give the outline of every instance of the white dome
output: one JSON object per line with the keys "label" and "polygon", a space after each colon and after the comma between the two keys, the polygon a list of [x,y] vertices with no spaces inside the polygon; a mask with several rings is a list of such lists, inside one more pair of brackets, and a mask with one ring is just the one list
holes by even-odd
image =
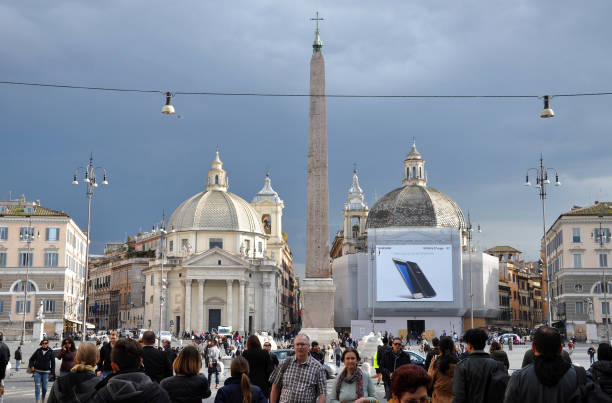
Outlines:
{"label": "white dome", "polygon": [[210,190],[196,194],[183,202],[174,212],[169,220],[168,229],[177,231],[200,230],[237,231],[263,234],[262,226],[258,215],[248,202],[233,193],[219,190]]}

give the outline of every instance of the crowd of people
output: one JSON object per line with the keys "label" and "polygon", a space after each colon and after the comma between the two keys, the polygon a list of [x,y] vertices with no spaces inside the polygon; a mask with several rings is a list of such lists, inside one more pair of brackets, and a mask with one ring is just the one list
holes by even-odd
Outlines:
{"label": "crowd of people", "polygon": [[[264,403],[337,402],[377,402],[375,383],[383,382],[386,400],[395,403],[417,402],[452,403],[612,402],[612,348],[607,342],[590,348],[587,353],[592,357],[597,356],[588,370],[572,364],[570,355],[563,349],[562,338],[556,328],[542,327],[535,332],[531,349],[525,351],[522,368],[510,376],[508,356],[498,342],[490,342],[489,352],[484,351],[490,338],[484,329],[469,329],[463,336],[464,352],[457,348],[457,337],[443,336],[431,340],[431,347],[427,347],[424,367],[413,364],[401,338],[385,336],[374,357],[375,376],[371,376],[361,362],[359,351],[343,339],[323,349],[304,334],[298,334],[292,341],[293,353],[280,363],[275,355],[270,353],[272,345],[255,335],[249,336],[241,353],[232,358],[229,375],[221,386],[219,377],[222,349],[233,351],[225,345],[234,339],[207,337],[191,343],[178,351],[165,340],[162,348],[156,348],[156,335],[151,330],[143,333],[141,340],[119,339],[116,332],[109,332],[110,340],[100,347],[93,343],[81,343],[77,350],[72,339],[64,339],[57,358],[61,360],[58,379],[48,388],[55,373],[55,357],[47,339],[43,339],[28,361],[27,369],[34,377],[36,402],[156,402],[197,403],[210,396],[213,382],[217,390],[214,402]],[[329,388],[323,361],[335,357],[341,369]],[[4,379],[6,365],[10,359],[10,353],[0,334],[0,380]]]}

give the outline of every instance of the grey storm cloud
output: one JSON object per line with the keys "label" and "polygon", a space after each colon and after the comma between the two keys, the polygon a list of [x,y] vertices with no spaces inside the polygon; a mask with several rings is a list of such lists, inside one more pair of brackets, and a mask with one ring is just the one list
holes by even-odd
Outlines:
{"label": "grey storm cloud", "polygon": [[[327,70],[327,92],[335,94],[456,95],[475,94],[537,95],[612,90],[609,17],[612,5],[605,1],[591,1],[587,7],[576,2],[490,1],[283,2],[276,1],[199,2],[121,1],[95,2],[37,1],[0,3],[0,80],[60,83],[169,91],[212,91],[306,93],[314,26],[310,19],[317,9],[325,20],[320,24]],[[273,185],[285,202],[284,225],[297,262],[304,262],[308,100],[304,98],[269,98],[178,96],[173,101],[182,120],[160,115],[163,98],[158,94],[111,93],[5,86],[0,94],[2,129],[0,198],[24,194],[30,199],[41,199],[43,205],[68,211],[83,228],[86,221],[85,189],[70,186],[73,169],[86,163],[90,153],[109,171],[111,186],[95,192],[93,218],[94,251],[100,251],[105,241],[121,240],[161,219],[162,212],[170,213],[185,199],[203,189],[206,172],[218,145],[230,180],[230,190],[248,200],[261,188],[266,171],[271,171]],[[610,96],[552,99],[555,119],[540,120],[541,99],[398,99],[328,99],[330,210],[332,234],[342,226],[341,210],[351,181],[353,162],[358,166],[361,185],[369,203],[401,184],[402,161],[414,138],[425,159],[431,185],[449,195],[484,228],[477,241],[483,248],[506,243],[524,251],[527,258],[536,259],[541,233],[541,214],[537,192],[521,187],[526,169],[537,165],[540,153],[560,174],[565,186],[551,191],[547,206],[548,223],[575,204],[583,205],[610,198]]]}

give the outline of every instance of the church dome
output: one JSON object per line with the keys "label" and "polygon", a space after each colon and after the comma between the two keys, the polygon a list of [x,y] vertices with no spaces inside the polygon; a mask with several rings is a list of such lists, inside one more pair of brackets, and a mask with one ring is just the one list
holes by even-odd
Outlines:
{"label": "church dome", "polygon": [[177,231],[194,230],[205,230],[238,231],[264,234],[260,221],[256,212],[245,200],[230,192],[217,190],[209,190],[197,194],[183,202],[173,213],[169,222],[169,228]]}
{"label": "church dome", "polygon": [[449,196],[431,187],[415,185],[407,185],[387,193],[374,204],[368,216],[367,223],[367,228],[406,227],[444,227],[465,228],[465,218],[460,208]]}
{"label": "church dome", "polygon": [[173,213],[167,226],[171,230],[179,231],[200,230],[231,231],[236,231],[263,234],[263,229],[257,214],[251,205],[243,199],[227,190],[229,186],[229,180],[226,173],[223,169],[223,164],[219,157],[219,153],[217,149],[215,157],[208,172],[206,191],[199,193],[184,201]]}
{"label": "church dome", "polygon": [[375,203],[370,212],[367,221],[367,228],[408,227],[441,227],[462,228],[466,227],[464,215],[456,203],[447,195],[433,188],[427,186],[427,175],[425,169],[425,161],[416,148],[417,144],[413,143],[412,148],[404,161],[404,176],[402,182],[404,186],[396,189],[386,194]]}

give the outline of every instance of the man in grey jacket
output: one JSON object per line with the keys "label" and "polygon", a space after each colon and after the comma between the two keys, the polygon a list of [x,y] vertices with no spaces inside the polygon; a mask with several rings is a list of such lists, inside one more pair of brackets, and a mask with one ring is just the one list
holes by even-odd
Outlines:
{"label": "man in grey jacket", "polygon": [[561,357],[562,346],[560,333],[553,327],[540,327],[535,333],[532,347],[535,357],[534,362],[519,370],[514,372],[511,377],[505,394],[504,403],[532,403],[549,402],[564,403],[568,401],[577,388],[578,378],[575,368]]}

